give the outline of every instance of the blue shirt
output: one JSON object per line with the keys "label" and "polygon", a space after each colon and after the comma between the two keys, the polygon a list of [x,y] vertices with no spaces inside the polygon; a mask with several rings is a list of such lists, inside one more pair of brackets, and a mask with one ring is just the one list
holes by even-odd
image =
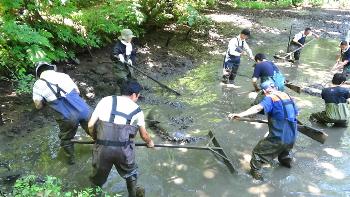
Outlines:
{"label": "blue shirt", "polygon": [[348,60],[349,61],[344,67],[344,68],[350,66],[350,47],[344,52],[342,52],[341,57],[342,61]]}
{"label": "blue shirt", "polygon": [[257,78],[273,76],[275,70],[278,71],[272,62],[268,61],[263,61],[256,64],[254,70],[252,78],[253,77]]}
{"label": "blue shirt", "polygon": [[336,87],[332,87],[326,88],[323,89],[321,94],[322,98],[323,100],[324,98],[325,103],[333,103],[337,104],[342,103],[346,103],[348,98],[350,98],[350,94],[349,89],[343,87],[337,86]]}
{"label": "blue shirt", "polygon": [[285,144],[294,144],[297,134],[297,126],[296,117],[298,112],[296,107],[294,103],[287,94],[282,92],[277,91],[272,94],[268,95],[261,101],[260,105],[263,105],[264,111],[268,116],[269,124],[269,137],[276,137],[281,140]]}

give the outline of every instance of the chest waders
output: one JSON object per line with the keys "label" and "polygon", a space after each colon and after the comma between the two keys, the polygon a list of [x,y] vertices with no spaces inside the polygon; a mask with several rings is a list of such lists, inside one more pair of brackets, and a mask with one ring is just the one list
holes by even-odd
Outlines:
{"label": "chest waders", "polygon": [[[133,116],[142,111],[138,108],[129,114],[121,113],[123,112],[116,111],[117,103],[117,97],[112,95],[112,108],[109,121],[99,121],[97,127],[96,144],[94,145],[93,156],[93,173],[90,180],[96,185],[101,186],[105,183],[112,167],[114,165],[120,175],[126,180],[129,196],[135,196],[136,194],[137,166],[135,162],[135,148],[134,137],[136,136],[138,129],[136,126],[130,125]],[[125,125],[119,124],[115,124],[114,120],[116,116],[124,117],[127,120]]]}
{"label": "chest waders", "polygon": [[[294,52],[294,59],[298,61],[300,59],[301,49],[300,49]],[[300,45],[295,43],[293,40],[291,44],[292,48],[291,46],[291,51],[295,50],[300,47]],[[303,46],[306,40],[306,36],[304,36],[304,33],[301,38],[298,40],[299,44],[300,42]]]}
{"label": "chest waders", "polygon": [[[259,171],[261,168],[262,163],[268,163],[277,157],[280,164],[286,167],[290,168],[292,159],[289,153],[292,148],[295,141],[296,131],[296,118],[294,117],[288,118],[288,113],[286,105],[293,105],[293,109],[295,112],[295,107],[294,103],[291,99],[291,97],[289,101],[283,101],[278,95],[274,94],[282,102],[284,117],[284,121],[288,121],[283,124],[283,128],[279,128],[276,124],[276,120],[269,116],[268,118],[269,134],[267,137],[259,141],[252,151],[252,158],[250,162],[251,170],[251,175],[256,176],[261,175]],[[282,134],[282,136],[278,136],[274,131],[276,131]]]}
{"label": "chest waders", "polygon": [[[89,136],[87,125],[91,115],[91,109],[79,95],[79,93],[73,90],[69,93],[66,92],[57,85],[59,84],[53,84],[44,79],[39,79],[45,82],[52,92],[53,92],[57,99],[48,103],[51,108],[58,112],[55,116],[56,122],[58,123],[60,131],[59,136],[61,142],[60,144],[68,156],[68,164],[75,164],[74,149],[74,145],[71,141],[74,137],[77,131],[79,124]],[[65,94],[65,97],[61,96],[61,92]],[[56,86],[56,92],[52,86]]]}
{"label": "chest waders", "polygon": [[[223,67],[228,73],[227,75],[223,75],[223,82],[226,83],[230,83],[231,80],[232,84],[237,74],[238,69],[240,64],[240,56],[238,56],[230,55],[230,52],[228,48],[224,60]],[[236,37],[238,45],[238,46],[235,50],[235,51],[240,53],[243,52],[244,46],[244,41],[242,41],[242,45],[240,47],[238,38]]]}
{"label": "chest waders", "polygon": [[[347,79],[349,78],[350,72],[350,62],[348,62],[345,66],[344,64],[343,73],[344,74],[345,74]],[[347,60],[350,56],[350,47],[348,50],[343,53],[341,53],[341,60],[343,61]]]}

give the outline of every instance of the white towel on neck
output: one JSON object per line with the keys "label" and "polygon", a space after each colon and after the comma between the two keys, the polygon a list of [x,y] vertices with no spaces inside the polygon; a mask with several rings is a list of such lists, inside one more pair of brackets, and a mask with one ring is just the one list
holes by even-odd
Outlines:
{"label": "white towel on neck", "polygon": [[126,55],[130,55],[132,51],[132,44],[124,41],[122,39],[121,41],[125,46],[126,44]]}

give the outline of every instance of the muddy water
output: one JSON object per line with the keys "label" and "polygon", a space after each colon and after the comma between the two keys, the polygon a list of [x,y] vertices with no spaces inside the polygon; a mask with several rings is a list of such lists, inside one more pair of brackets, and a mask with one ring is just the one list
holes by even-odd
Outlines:
{"label": "muddy water", "polygon": [[[145,93],[146,100],[139,103],[146,112],[155,106],[163,110],[166,117],[190,117],[191,121],[187,123],[186,133],[192,136],[205,136],[209,130],[214,131],[216,137],[234,164],[237,174],[231,174],[220,158],[215,157],[210,151],[196,150],[158,148],[153,150],[137,147],[137,159],[140,169],[139,183],[145,187],[147,196],[189,196],[213,197],[221,196],[350,196],[350,167],[348,163],[350,155],[350,137],[348,129],[336,129],[313,125],[325,130],[329,135],[328,140],[323,145],[300,134],[292,153],[295,157],[292,170],[280,167],[277,161],[267,166],[263,170],[266,181],[262,182],[253,180],[248,173],[251,150],[267,131],[266,125],[240,122],[231,122],[226,119],[227,113],[236,112],[249,108],[251,100],[248,93],[253,89],[249,78],[238,76],[236,80],[236,88],[223,87],[219,84],[221,71],[222,56],[212,55],[205,59],[203,63],[195,69],[188,72],[183,77],[174,79],[169,85],[184,95],[180,97],[176,97],[157,88],[151,88],[156,94]],[[29,135],[11,140],[6,143],[1,143],[1,156],[11,163],[11,168],[26,174],[52,175],[64,180],[65,188],[81,188],[90,186],[88,176],[91,171],[91,145],[76,145],[77,163],[72,166],[66,165],[63,153],[59,151],[59,142],[57,136],[58,128],[53,124],[33,132]],[[333,64],[337,49],[337,42],[333,40],[320,39],[304,49],[302,56],[302,64],[297,68],[285,63],[277,63],[289,79],[300,84],[323,82],[327,71]],[[276,51],[285,50],[287,38],[285,33],[274,34],[268,33],[261,33],[253,39],[251,45],[255,53],[263,52],[272,57]],[[301,111],[300,119],[305,123],[310,124],[307,119],[311,112],[323,109],[322,99],[302,94],[298,95],[288,90],[286,91],[296,98]],[[124,182],[113,169],[103,190],[113,193],[127,194]],[[250,76],[252,72],[252,62],[243,59],[239,73]],[[164,142],[151,131],[156,143]],[[209,141],[200,141],[191,145],[204,145]],[[150,87],[155,85],[145,79],[144,84]],[[84,136],[83,131],[79,130],[78,136]]]}

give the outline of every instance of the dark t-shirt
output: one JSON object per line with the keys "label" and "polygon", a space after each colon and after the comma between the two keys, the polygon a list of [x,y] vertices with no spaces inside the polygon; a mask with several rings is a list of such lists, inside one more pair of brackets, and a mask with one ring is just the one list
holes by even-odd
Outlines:
{"label": "dark t-shirt", "polygon": [[337,87],[333,87],[325,88],[323,89],[321,95],[323,100],[324,98],[326,104],[327,103],[333,103],[337,104],[342,103],[346,103],[346,101],[349,97],[350,99],[350,94],[349,89],[343,87],[335,86]]}
{"label": "dark t-shirt", "polygon": [[254,72],[252,77],[258,78],[272,76],[274,75],[274,70],[275,72],[276,68],[272,62],[268,61],[263,61],[258,63],[257,63],[254,69]]}
{"label": "dark t-shirt", "polygon": [[346,52],[342,53],[342,61],[348,60],[349,62],[343,67],[347,67],[350,66],[350,47]]}

